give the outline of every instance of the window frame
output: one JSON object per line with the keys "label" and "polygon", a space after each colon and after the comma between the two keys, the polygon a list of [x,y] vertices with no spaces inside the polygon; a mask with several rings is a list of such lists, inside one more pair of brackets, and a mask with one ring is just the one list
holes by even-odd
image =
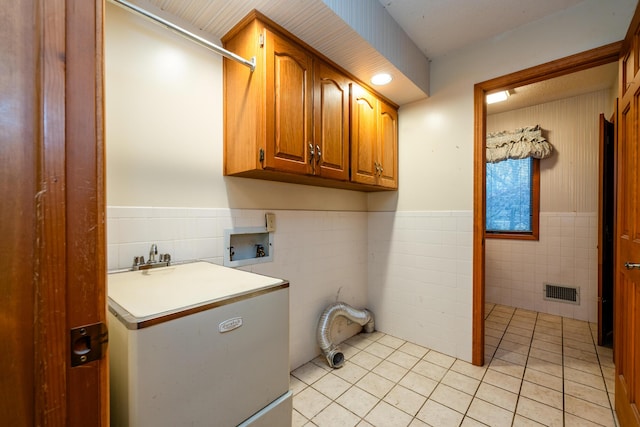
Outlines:
{"label": "window frame", "polygon": [[[488,232],[486,228],[486,222],[485,220],[484,234],[484,238],[495,239],[534,240],[539,240],[539,224],[540,202],[540,159],[535,159],[534,157],[532,164],[532,175],[531,184],[532,188],[531,203],[531,232],[511,231],[496,231]],[[486,199],[485,201],[485,216],[486,214]]]}

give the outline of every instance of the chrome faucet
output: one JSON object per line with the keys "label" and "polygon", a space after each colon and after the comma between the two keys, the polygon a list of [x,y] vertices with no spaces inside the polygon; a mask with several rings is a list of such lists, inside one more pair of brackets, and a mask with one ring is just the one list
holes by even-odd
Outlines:
{"label": "chrome faucet", "polygon": [[158,255],[158,251],[157,244],[151,244],[148,261],[145,263],[143,256],[135,256],[134,259],[132,268],[134,271],[139,270],[144,270],[152,268],[169,266],[171,261],[171,255],[167,253]]}
{"label": "chrome faucet", "polygon": [[149,261],[147,262],[151,263],[156,262],[156,257],[158,254],[157,246],[155,243],[151,245],[149,256]]}

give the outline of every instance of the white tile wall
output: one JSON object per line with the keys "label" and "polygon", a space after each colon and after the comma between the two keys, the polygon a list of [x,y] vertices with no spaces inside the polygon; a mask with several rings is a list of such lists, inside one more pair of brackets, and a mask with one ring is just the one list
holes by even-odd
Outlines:
{"label": "white tile wall", "polygon": [[[290,362],[292,370],[318,355],[315,333],[317,322],[323,310],[332,302],[343,301],[357,308],[366,307],[367,300],[367,212],[348,212],[269,210],[276,214],[276,231],[273,236],[274,262],[246,266],[241,269],[288,280],[290,284]],[[229,228],[264,226],[264,211],[256,210],[133,207],[107,207],[108,265],[109,270],[129,268],[135,255],[148,256],[150,245],[156,242],[160,253],[170,253],[176,262],[200,259],[222,264],[224,230]],[[339,319],[334,328],[335,342],[357,333],[358,325],[348,325],[345,319]]]}
{"label": "white tile wall", "polygon": [[[468,361],[471,357],[472,245],[472,212],[349,212],[270,210],[276,214],[273,262],[246,266],[245,270],[286,279],[290,281],[290,364],[293,369],[318,355],[315,332],[319,315],[332,302],[343,301],[357,308],[367,307],[373,311],[377,329]],[[222,265],[223,237],[226,228],[263,226],[265,210],[128,207],[111,206],[107,208],[108,229],[108,266],[110,270],[129,268],[135,255],[148,256],[150,244],[156,242],[160,253],[170,253],[174,262],[202,259]],[[354,334],[359,327],[342,320],[337,322],[333,331],[335,342]]]}
{"label": "white tile wall", "polygon": [[[540,213],[540,241],[525,241],[494,239],[486,239],[486,301],[516,307],[597,323],[597,213]],[[580,286],[580,305],[543,300],[543,282],[569,286]]]}
{"label": "white tile wall", "polygon": [[472,229],[473,219],[471,211],[448,211],[422,212],[369,212],[369,299],[371,308],[376,316],[376,325],[381,331],[465,360],[470,361],[472,351]]}
{"label": "white tile wall", "polygon": [[[471,358],[472,298],[472,212],[455,212],[345,212],[275,210],[274,262],[247,266],[242,269],[286,279],[291,283],[291,365],[293,369],[317,355],[315,329],[322,310],[331,303],[339,300],[359,308],[366,307],[374,312],[377,329],[465,360]],[[595,322],[597,290],[597,217],[595,213],[541,213],[539,242],[488,239],[486,255],[486,301]],[[134,255],[148,256],[150,243],[157,243],[160,253],[169,252],[175,261],[203,259],[222,265],[223,233],[226,228],[262,226],[265,211],[254,210],[132,207],[108,207],[108,265],[110,270],[130,267]],[[543,282],[581,287],[581,305],[545,301],[542,297]],[[336,341],[358,329],[343,322],[336,325]]]}

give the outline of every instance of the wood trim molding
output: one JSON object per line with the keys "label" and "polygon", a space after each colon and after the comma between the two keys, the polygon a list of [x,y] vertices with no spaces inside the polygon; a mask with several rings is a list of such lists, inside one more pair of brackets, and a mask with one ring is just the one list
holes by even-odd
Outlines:
{"label": "wood trim molding", "polygon": [[473,226],[474,231],[473,240],[473,308],[472,319],[473,323],[472,334],[472,364],[480,366],[484,364],[484,319],[485,289],[485,241],[484,232],[486,219],[485,214],[485,187],[486,105],[484,101],[487,92],[503,89],[511,89],[521,86],[546,80],[601,65],[617,61],[624,42],[620,41],[600,47],[496,78],[479,83],[474,86],[474,205]]}
{"label": "wood trim molding", "polygon": [[41,24],[41,48],[42,62],[38,71],[41,84],[39,125],[41,130],[38,141],[38,164],[36,222],[38,240],[36,244],[35,315],[35,417],[36,425],[63,425],[68,422],[66,400],[68,387],[66,371],[59,366],[66,366],[68,351],[68,341],[66,309],[66,219],[64,211],[66,193],[65,156],[65,59],[64,55],[65,49],[65,0],[43,0],[39,2],[42,15],[38,17]]}
{"label": "wood trim molding", "polygon": [[622,47],[622,41],[618,41],[607,45],[536,66],[492,79],[476,84],[486,92],[502,89],[509,89],[550,79],[597,66],[606,64],[617,61]]}
{"label": "wood trim molding", "polygon": [[485,233],[485,239],[499,239],[522,240],[531,240],[535,241],[539,240],[540,195],[540,159],[535,159],[534,157],[532,164],[533,171],[531,187],[532,191],[531,210],[533,212],[531,220],[531,233],[513,232],[501,232]]}
{"label": "wood trim molding", "polygon": [[[68,226],[66,232],[67,249],[66,264],[67,279],[66,284],[67,323],[65,333],[67,337],[70,329],[94,323],[107,323],[106,279],[105,186],[104,149],[103,44],[104,1],[98,0],[77,2],[73,0],[66,0],[66,91],[65,95],[66,145],[66,219]],[[69,425],[80,425],[91,420],[97,425],[109,425],[108,384],[108,358],[103,358],[78,367],[68,367],[67,417]]]}
{"label": "wood trim molding", "polygon": [[472,345],[472,363],[481,367],[484,363],[484,344],[485,338],[484,329],[485,307],[485,239],[486,205],[485,188],[486,166],[485,158],[486,132],[486,107],[485,98],[487,90],[480,85],[475,85],[474,90],[474,162],[473,241],[473,268],[472,277],[473,282]]}

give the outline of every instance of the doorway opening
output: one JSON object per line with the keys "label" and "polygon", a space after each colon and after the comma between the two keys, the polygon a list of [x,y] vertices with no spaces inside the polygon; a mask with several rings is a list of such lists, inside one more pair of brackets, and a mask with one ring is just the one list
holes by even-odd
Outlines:
{"label": "doorway opening", "polygon": [[487,107],[485,100],[486,94],[501,90],[509,90],[545,81],[602,65],[618,62],[618,57],[622,42],[618,42],[521,71],[476,84],[474,88],[474,118],[475,122],[474,141],[474,187],[473,280],[473,349],[472,360],[475,365],[484,365],[485,332],[484,323],[485,294],[486,290],[485,283],[486,242],[485,235],[486,213],[485,151],[487,128]]}

